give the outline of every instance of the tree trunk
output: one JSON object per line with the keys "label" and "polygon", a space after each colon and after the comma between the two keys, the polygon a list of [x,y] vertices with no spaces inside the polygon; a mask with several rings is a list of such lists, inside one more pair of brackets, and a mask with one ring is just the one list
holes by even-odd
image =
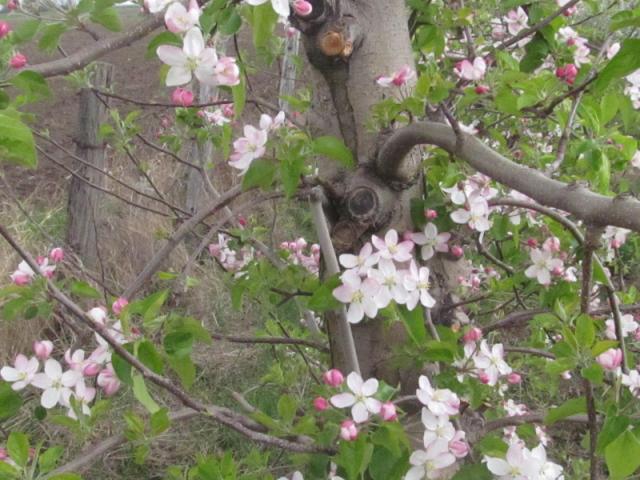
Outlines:
{"label": "tree trunk", "polygon": [[[410,199],[421,195],[420,156],[416,155],[404,163],[404,170],[391,179],[377,171],[375,161],[379,147],[390,132],[370,132],[371,108],[386,96],[399,96],[402,89],[395,87],[384,89],[375,83],[376,77],[394,72],[405,66],[415,66],[409,35],[407,11],[404,0],[373,0],[365,2],[354,0],[327,1],[313,0],[313,14],[304,18],[293,18],[294,23],[303,33],[304,44],[310,62],[324,79],[318,89],[330,92],[332,112],[329,116],[337,117],[340,135],[357,160],[358,166],[355,171],[336,171],[335,167],[320,168],[327,198],[325,210],[332,223],[332,240],[338,253],[356,251],[375,233],[383,233],[392,228],[401,233],[413,229],[410,213]],[[380,319],[364,321],[352,327],[363,377],[376,376],[392,384],[409,379],[407,388],[411,388],[413,374],[391,366],[389,359],[393,348],[405,340],[406,334],[402,325],[396,324],[387,329]],[[439,300],[445,303],[449,291],[453,262],[438,257],[431,265]],[[332,359],[335,367],[340,368],[346,364],[335,344],[341,339],[332,338]],[[330,315],[327,321],[330,336],[336,329],[335,319]],[[314,107],[321,107],[320,102],[315,102]],[[327,121],[330,126],[336,122]]]}
{"label": "tree trunk", "polygon": [[[99,227],[102,198],[102,193],[88,184],[104,187],[104,176],[98,170],[88,167],[75,159],[72,167],[85,181],[73,176],[71,183],[68,204],[69,221],[68,232],[68,242],[81,258],[88,268],[93,269],[97,266],[98,248],[97,232]],[[99,137],[99,126],[106,121],[107,108],[91,89],[83,89],[80,93],[80,98],[78,134],[75,140],[77,155],[88,163],[100,170],[105,170],[105,145]],[[101,90],[110,88],[113,75],[113,65],[97,62],[92,77],[92,86]]]}

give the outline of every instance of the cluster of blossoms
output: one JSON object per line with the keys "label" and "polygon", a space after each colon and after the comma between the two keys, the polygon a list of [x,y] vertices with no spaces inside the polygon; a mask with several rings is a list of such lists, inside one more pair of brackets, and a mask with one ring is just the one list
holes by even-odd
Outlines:
{"label": "cluster of blossoms", "polygon": [[[65,370],[61,362],[51,357],[54,347],[53,343],[47,340],[37,341],[33,344],[34,355],[29,358],[22,354],[17,355],[12,366],[5,366],[0,369],[0,376],[3,380],[12,384],[12,389],[18,391],[30,386],[42,390],[40,401],[42,407],[50,409],[59,405],[67,409],[68,416],[75,419],[78,413],[90,415],[90,405],[95,398],[98,386],[107,397],[119,391],[120,383],[111,364],[111,353],[105,340],[96,334],[98,345],[87,357],[85,350],[79,349],[74,351],[68,350],[63,354]],[[108,331],[117,341],[123,343],[125,339],[120,322],[109,322],[105,309],[97,307],[87,312],[96,323],[109,324]]]}
{"label": "cluster of blossoms", "polygon": [[625,78],[629,85],[626,86],[624,91],[625,95],[629,96],[633,104],[634,108],[640,109],[640,68],[626,77]]}
{"label": "cluster of blossoms", "polygon": [[[518,7],[516,10],[510,10],[503,18],[493,18],[491,21],[492,28],[491,35],[492,39],[496,41],[501,41],[505,40],[508,34],[514,36],[516,35],[528,27],[528,16],[522,7]],[[516,44],[520,47],[522,47],[530,41],[530,37],[525,37]]]}
{"label": "cluster of blossoms", "polygon": [[[456,63],[454,70],[454,73],[463,80],[470,81],[479,81],[483,79],[486,73],[487,66],[483,57],[479,56],[472,61],[466,59]],[[477,91],[477,93],[485,93],[489,90],[484,90],[488,87],[484,87],[481,91]]]}
{"label": "cluster of blossoms", "polygon": [[573,53],[575,66],[579,67],[584,64],[590,63],[589,54],[590,56],[590,50],[588,46],[588,41],[586,38],[582,37],[574,30],[570,27],[567,26],[559,29],[557,34],[560,40],[566,43],[570,47],[576,47]]}
{"label": "cluster of blossoms", "polygon": [[229,165],[236,169],[240,170],[240,175],[244,175],[253,161],[263,156],[266,151],[266,145],[269,133],[276,130],[285,124],[285,116],[284,112],[279,112],[274,118],[266,114],[261,115],[258,128],[251,125],[245,125],[243,130],[244,136],[237,139],[233,142],[233,146],[234,150],[230,157]]}
{"label": "cluster of blossoms", "polygon": [[[64,260],[64,249],[57,247],[51,250],[48,257],[44,256],[39,256],[35,259],[38,266],[39,273],[48,278],[52,278],[56,269],[56,264]],[[10,276],[12,282],[16,285],[20,286],[29,284],[34,278],[36,274],[26,261],[21,261],[15,271]],[[49,264],[50,260],[53,264]]]}
{"label": "cluster of blossoms", "polygon": [[209,110],[205,109],[198,112],[198,116],[199,116],[205,120],[210,124],[216,126],[221,126],[230,122],[233,118],[235,114],[233,104],[225,104],[222,108],[217,108],[213,110]]}
{"label": "cluster of blossoms", "polygon": [[498,190],[490,186],[490,178],[482,174],[478,173],[449,188],[442,188],[442,190],[448,194],[452,203],[461,207],[450,214],[451,219],[456,223],[461,224],[466,224],[473,230],[480,232],[484,232],[490,229],[492,224],[489,218],[491,210],[488,202],[498,194]]}
{"label": "cluster of blossoms", "polygon": [[250,262],[255,258],[255,252],[253,248],[244,245],[238,252],[229,246],[231,239],[229,236],[223,233],[218,233],[218,242],[210,244],[208,248],[211,255],[219,261],[221,265],[226,271],[233,272],[238,272],[241,270]]}
{"label": "cluster of blossoms", "polygon": [[508,441],[508,449],[504,458],[485,456],[483,460],[486,464],[490,472],[495,475],[501,480],[564,480],[563,470],[562,466],[548,460],[545,446],[541,443],[533,449],[528,449],[524,441],[520,439],[517,435],[513,434]]}
{"label": "cluster of blossoms", "polygon": [[602,237],[604,245],[606,249],[606,260],[610,261],[614,259],[615,253],[620,247],[626,243],[627,235],[631,232],[627,229],[611,226],[607,226]]}
{"label": "cluster of blossoms", "polygon": [[202,83],[208,85],[220,85],[233,86],[239,83],[240,70],[234,58],[225,56],[219,57],[214,48],[207,47],[202,32],[199,27],[199,20],[202,12],[196,0],[191,0],[188,9],[178,2],[162,0],[146,0],[145,5],[150,12],[155,13],[162,11],[168,5],[165,15],[165,22],[167,29],[174,33],[184,34],[182,49],[172,45],[162,45],[157,48],[156,52],[161,61],[170,66],[166,79],[166,86],[177,86],[189,83],[194,75]]}
{"label": "cluster of blossoms", "polygon": [[296,240],[289,242],[283,242],[279,245],[281,249],[289,252],[289,261],[295,265],[300,265],[307,269],[311,274],[319,274],[320,256],[320,246],[317,244],[312,244],[309,248],[309,254],[304,253],[307,248],[308,244],[304,238],[301,237]]}
{"label": "cluster of blossoms", "polygon": [[566,281],[573,282],[577,281],[576,274],[576,267],[571,267],[565,268],[564,261],[566,258],[566,253],[561,251],[560,240],[556,237],[550,237],[543,242],[542,248],[537,248],[537,241],[534,239],[529,239],[527,244],[531,247],[530,252],[530,258],[533,264],[525,270],[525,275],[529,278],[535,278],[541,285],[546,286],[550,285],[553,277],[560,278]]}
{"label": "cluster of blossoms", "polygon": [[[10,68],[15,69],[20,69],[26,66],[28,61],[26,56],[19,52],[14,51],[9,60],[8,64]],[[0,21],[0,40],[6,37],[11,33],[12,29],[11,24],[5,21]],[[12,3],[15,5],[15,2]]]}
{"label": "cluster of blossoms", "polygon": [[485,280],[492,278],[500,279],[500,274],[493,267],[484,267],[481,265],[471,268],[466,276],[459,276],[457,280],[459,285],[464,288],[469,289],[472,291],[477,291]]}
{"label": "cluster of blossoms", "polygon": [[404,240],[400,241],[397,231],[390,229],[383,239],[373,235],[371,243],[367,242],[357,255],[343,253],[339,258],[340,264],[347,269],[341,276],[342,284],[333,291],[334,297],[347,306],[347,320],[352,323],[358,323],[366,316],[373,319],[380,308],[385,308],[393,301],[412,310],[420,303],[427,308],[435,306],[435,300],[429,293],[430,284],[429,280],[430,272],[428,268],[417,266],[412,254],[415,244],[423,245],[422,253],[425,260],[434,255],[436,251],[447,251],[446,242],[449,237],[438,233],[434,225],[428,224],[423,233],[407,233]]}
{"label": "cluster of blossoms", "polygon": [[457,459],[463,458],[469,453],[469,447],[465,439],[466,435],[464,431],[456,429],[450,418],[459,413],[460,401],[457,395],[449,389],[434,389],[426,376],[420,376],[419,381],[419,387],[416,392],[417,398],[424,406],[421,413],[422,423],[425,429],[423,437],[424,449],[414,451],[411,455],[409,461],[412,466],[405,476],[405,480],[435,479],[450,478],[457,468],[455,464]]}
{"label": "cluster of blossoms", "polygon": [[510,384],[517,384],[521,382],[521,378],[519,374],[515,373],[505,360],[504,348],[502,344],[494,344],[490,346],[488,342],[482,338],[482,331],[476,327],[472,327],[463,335],[464,345],[464,357],[455,361],[452,365],[458,369],[458,381],[462,382],[466,375],[476,378],[482,383],[490,386],[494,386],[498,384],[500,380],[505,379]]}

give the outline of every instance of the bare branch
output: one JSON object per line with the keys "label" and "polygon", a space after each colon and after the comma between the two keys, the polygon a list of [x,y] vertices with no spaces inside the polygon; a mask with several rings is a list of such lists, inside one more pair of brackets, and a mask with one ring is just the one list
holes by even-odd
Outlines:
{"label": "bare branch", "polygon": [[248,344],[293,345],[299,345],[313,348],[322,352],[326,353],[329,351],[327,346],[315,342],[303,339],[286,337],[248,337],[224,335],[212,333],[211,337],[215,339],[233,343]]}
{"label": "bare branch", "polygon": [[390,136],[379,152],[377,160],[378,173],[383,177],[394,178],[401,167],[405,157],[415,145],[432,144],[458,156],[480,172],[509,187],[521,192],[542,204],[568,212],[588,224],[597,225],[612,225],[640,232],[640,201],[631,198],[621,197],[610,198],[593,192],[587,188],[578,184],[567,184],[547,177],[540,172],[514,163],[484,144],[474,136],[463,133],[464,141],[460,145],[452,128],[444,124],[433,122],[420,122],[403,127]]}

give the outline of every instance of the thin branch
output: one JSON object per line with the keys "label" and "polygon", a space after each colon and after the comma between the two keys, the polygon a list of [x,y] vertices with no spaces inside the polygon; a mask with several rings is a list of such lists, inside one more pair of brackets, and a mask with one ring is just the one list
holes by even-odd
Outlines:
{"label": "thin branch", "polygon": [[598,434],[597,415],[594,396],[593,393],[593,387],[590,381],[586,377],[583,381],[583,385],[585,392],[589,430],[589,452],[590,474],[590,480],[598,480],[599,463],[596,453],[597,440]]}
{"label": "thin branch", "polygon": [[592,283],[594,251],[597,249],[600,237],[602,233],[602,228],[588,227],[585,239],[583,246],[584,252],[582,264],[582,275],[581,298],[581,313],[589,314],[590,307]]}
{"label": "thin branch", "polygon": [[501,49],[505,49],[517,43],[521,40],[537,32],[551,23],[554,19],[563,14],[569,9],[576,5],[581,0],[571,0],[553,13],[534,25],[521,31],[516,35],[505,41],[496,48]]}
{"label": "thin branch", "polygon": [[[303,438],[296,441],[280,438],[252,429],[256,425],[254,421],[224,407],[203,404],[192,397],[169,379],[153,371],[146,366],[135,356],[131,353],[110,334],[107,326],[96,321],[90,316],[78,305],[57,288],[51,280],[43,276],[52,298],[64,306],[83,323],[103,338],[120,357],[141,373],[144,379],[167,391],[181,401],[183,405],[199,412],[207,415],[218,422],[242,434],[255,441],[287,450],[303,453],[334,453],[333,448],[319,447],[312,443],[310,439]],[[39,267],[32,257],[18,244],[4,227],[0,224],[0,234],[27,263],[35,272],[39,272]]]}
{"label": "thin branch", "polygon": [[[323,194],[319,187],[315,187],[310,199],[311,207],[311,213],[318,237],[327,274],[331,276],[339,273],[340,269],[335,251],[332,243],[328,225],[323,209],[322,202]],[[337,331],[334,336],[336,342],[342,350],[343,357],[346,363],[346,367],[349,372],[355,372],[360,373],[360,369],[355,345],[351,329],[346,317],[346,312],[342,306],[337,316]]]}
{"label": "thin branch", "polygon": [[[510,426],[515,426],[534,423],[542,424],[547,414],[541,413],[529,413],[531,414],[517,415],[509,417],[505,417],[490,421],[485,424],[481,435],[483,436],[487,433]],[[585,424],[589,421],[586,415],[573,415],[560,420],[558,422],[569,423]]]}
{"label": "thin branch", "polygon": [[499,259],[486,249],[480,240],[479,234],[473,237],[474,238],[478,252],[479,253],[493,263],[504,270],[507,274],[512,275],[514,272],[514,268]]}
{"label": "thin branch", "polygon": [[211,336],[213,339],[242,344],[259,344],[282,345],[299,345],[313,348],[324,353],[330,352],[327,346],[309,340],[287,337],[249,337],[225,335],[212,333]]}
{"label": "thin branch", "polygon": [[518,353],[531,355],[543,357],[551,359],[555,359],[557,357],[552,353],[543,350],[525,347],[504,346],[504,351],[508,353]]}

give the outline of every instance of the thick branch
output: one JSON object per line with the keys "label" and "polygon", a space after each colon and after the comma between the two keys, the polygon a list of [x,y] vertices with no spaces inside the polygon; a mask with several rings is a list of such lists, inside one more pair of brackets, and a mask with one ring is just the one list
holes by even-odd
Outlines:
{"label": "thick branch", "polygon": [[566,211],[588,224],[597,225],[612,225],[640,232],[640,201],[634,199],[618,197],[612,198],[595,193],[580,185],[568,184],[546,177],[540,172],[512,162],[471,135],[462,134],[463,142],[458,142],[453,129],[446,125],[434,122],[421,122],[409,125],[398,130],[388,139],[379,152],[377,162],[378,173],[384,177],[393,178],[401,168],[404,158],[414,146],[422,144],[435,145],[464,160],[477,170],[495,180],[528,196],[542,204]]}
{"label": "thick branch", "polygon": [[163,14],[156,14],[146,19],[133,28],[124,33],[100,40],[64,58],[31,66],[30,65],[29,70],[39,73],[45,77],[49,77],[68,74],[84,67],[93,61],[110,52],[127,46],[135,41],[144,37],[162,25],[164,21]]}

